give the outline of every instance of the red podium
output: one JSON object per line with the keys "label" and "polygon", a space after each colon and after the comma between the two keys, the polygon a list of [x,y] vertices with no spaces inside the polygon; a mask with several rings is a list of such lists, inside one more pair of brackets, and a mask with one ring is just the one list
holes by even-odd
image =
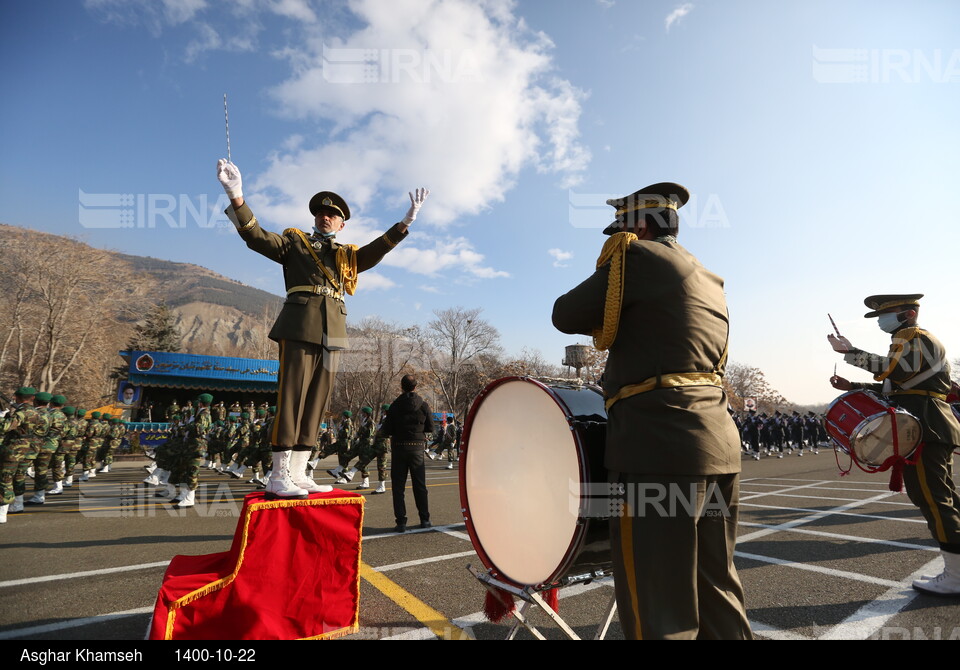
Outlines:
{"label": "red podium", "polygon": [[247,494],[231,548],[227,552],[197,556],[175,556],[165,572],[150,627],[150,640],[218,640],[315,639],[339,637],[358,631],[359,593],[359,572],[364,496],[336,490],[325,494],[314,494],[303,500],[266,500],[263,493]]}

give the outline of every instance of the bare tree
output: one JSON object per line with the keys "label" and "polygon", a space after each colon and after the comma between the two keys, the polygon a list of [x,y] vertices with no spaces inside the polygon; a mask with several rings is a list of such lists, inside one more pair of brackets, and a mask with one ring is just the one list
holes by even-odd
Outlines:
{"label": "bare tree", "polygon": [[499,364],[499,358],[502,352],[499,333],[496,328],[480,317],[482,310],[478,308],[468,310],[461,307],[455,307],[445,310],[434,310],[435,319],[429,322],[426,328],[418,333],[424,357],[421,365],[428,373],[436,386],[439,397],[445,405],[444,410],[452,411],[461,416],[465,414],[473,398],[482,388],[493,365]]}
{"label": "bare tree", "polygon": [[0,370],[15,384],[32,384],[42,390],[53,391],[85,356],[96,355],[91,346],[92,342],[112,339],[102,331],[116,331],[132,319],[131,309],[138,306],[143,294],[142,283],[135,280],[126,264],[117,262],[106,252],[94,249],[82,243],[53,236],[19,234],[9,238],[3,254],[11,269],[3,281],[11,287],[14,298],[0,356]]}
{"label": "bare tree", "polygon": [[393,398],[397,393],[399,377],[406,371],[413,371],[411,364],[417,353],[416,328],[408,328],[384,321],[377,317],[368,317],[362,321],[351,337],[351,348],[342,353],[333,403],[333,407],[352,408],[367,405],[375,408]]}
{"label": "bare tree", "polygon": [[787,406],[792,406],[782,395],[771,386],[760,369],[730,361],[726,367],[723,383],[732,407],[736,411],[744,411],[744,398],[753,398],[757,400],[758,410],[771,412]]}

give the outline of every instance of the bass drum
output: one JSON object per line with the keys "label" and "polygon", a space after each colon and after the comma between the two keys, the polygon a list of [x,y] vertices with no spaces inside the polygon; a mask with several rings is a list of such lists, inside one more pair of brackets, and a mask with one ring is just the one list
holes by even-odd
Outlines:
{"label": "bass drum", "polygon": [[494,577],[518,587],[545,587],[568,575],[608,570],[611,563],[608,521],[611,496],[603,461],[606,429],[606,413],[600,389],[594,387],[548,383],[525,377],[508,377],[491,382],[475,400],[465,423],[461,448],[460,475],[462,511],[472,543],[481,560]]}

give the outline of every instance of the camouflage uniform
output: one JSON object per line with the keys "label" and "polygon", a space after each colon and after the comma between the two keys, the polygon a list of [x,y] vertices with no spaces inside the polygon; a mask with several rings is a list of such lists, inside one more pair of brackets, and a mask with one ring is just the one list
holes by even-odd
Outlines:
{"label": "camouflage uniform", "polygon": [[[0,452],[0,491],[2,491],[2,504],[7,505],[13,503],[16,496],[22,496],[25,490],[24,476],[27,465],[35,458],[42,440],[46,434],[49,424],[49,418],[45,412],[41,412],[30,403],[21,401],[12,411]],[[35,394],[30,389],[30,393],[20,397],[31,397]]]}
{"label": "camouflage uniform", "polygon": [[68,417],[61,436],[60,443],[61,447],[58,455],[62,454],[62,458],[57,458],[54,464],[54,480],[59,481],[72,476],[76,461],[76,456],[81,445],[83,432],[85,428],[83,421],[76,417],[73,408],[65,407],[64,412]]}
{"label": "camouflage uniform", "polygon": [[45,491],[48,483],[48,473],[51,463],[55,460],[60,447],[60,439],[66,425],[67,417],[59,407],[47,407],[46,411],[49,421],[48,431],[40,447],[34,463],[34,488],[36,492]]}
{"label": "camouflage uniform", "polygon": [[184,448],[181,455],[181,466],[185,473],[185,477],[180,478],[180,482],[186,485],[194,492],[198,486],[198,479],[202,461],[207,449],[208,434],[212,426],[212,418],[208,407],[200,405],[193,421],[187,425],[186,436],[184,443]]}
{"label": "camouflage uniform", "polygon": [[336,452],[338,456],[338,463],[341,468],[346,468],[353,453],[354,430],[350,413],[345,411],[345,416],[341,421],[337,431]]}
{"label": "camouflage uniform", "polygon": [[377,455],[374,449],[374,428],[372,416],[364,412],[361,417],[354,441],[354,447],[358,460],[354,467],[358,470],[364,479],[368,478],[367,466],[373,459]]}

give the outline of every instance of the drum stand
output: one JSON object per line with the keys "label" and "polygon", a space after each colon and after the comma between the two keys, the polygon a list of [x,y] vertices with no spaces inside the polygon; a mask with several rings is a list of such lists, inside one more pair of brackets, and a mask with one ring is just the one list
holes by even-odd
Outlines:
{"label": "drum stand", "polygon": [[[539,640],[547,639],[527,618],[526,614],[530,608],[537,607],[553,620],[570,640],[581,639],[571,627],[545,601],[538,591],[532,587],[518,588],[493,578],[489,573],[481,572],[469,564],[466,569],[495,597],[500,597],[496,589],[510,593],[524,601],[519,609],[515,609],[510,613],[516,620],[505,639],[513,641],[522,626]],[[611,597],[605,611],[604,619],[599,625],[593,639],[598,640],[604,639],[616,610],[616,596],[614,592]],[[596,571],[596,572],[562,579],[556,589],[581,583],[585,583],[610,575],[610,571]]]}

